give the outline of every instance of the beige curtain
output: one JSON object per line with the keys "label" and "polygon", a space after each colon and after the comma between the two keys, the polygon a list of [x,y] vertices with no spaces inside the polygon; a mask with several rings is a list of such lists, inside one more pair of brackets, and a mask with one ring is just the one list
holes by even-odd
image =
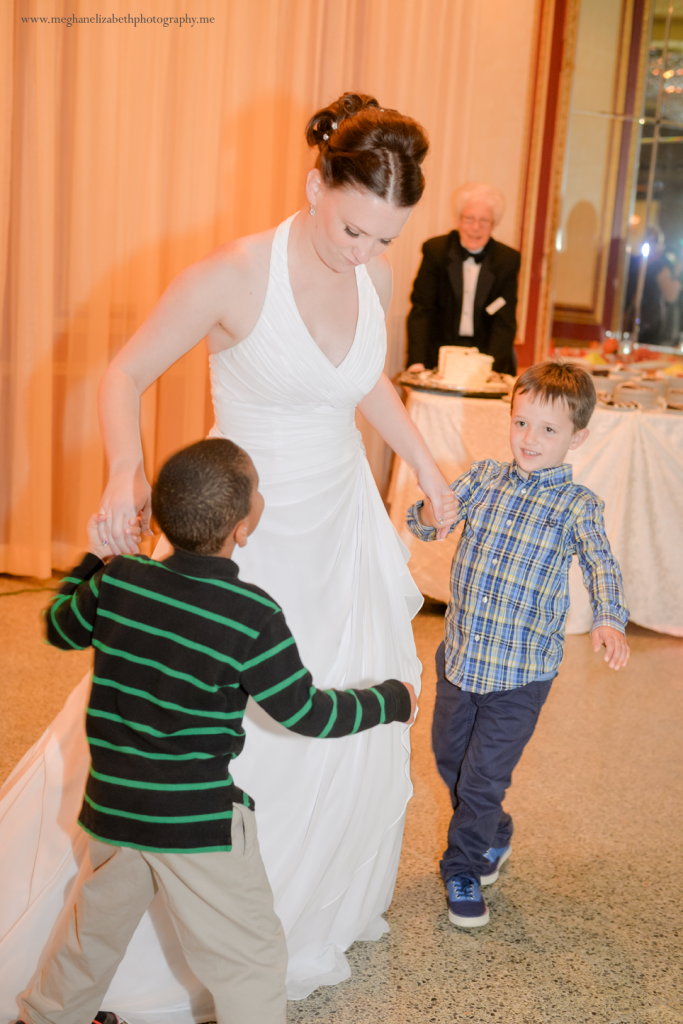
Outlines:
{"label": "beige curtain", "polygon": [[[84,544],[84,521],[97,506],[107,474],[97,424],[96,387],[108,360],[139,324],[176,272],[226,240],[272,226],[299,207],[311,158],[302,131],[311,112],[348,88],[374,93],[382,102],[419,118],[431,135],[427,193],[392,252],[396,294],[389,318],[389,372],[402,366],[408,296],[424,238],[450,229],[449,201],[453,187],[466,178],[486,177],[505,189],[510,207],[497,237],[515,244],[523,173],[528,85],[537,0],[323,0],[118,0],[5,0],[0,6],[0,146],[0,276],[3,309],[0,369],[0,572],[44,577],[75,562]],[[212,422],[205,353],[201,345],[171,368],[143,398],[142,434],[149,475],[172,450],[204,435]],[[385,447],[368,434],[369,454],[380,483],[388,468]],[[157,23],[110,22],[110,16],[137,18],[140,13]],[[177,22],[188,13],[197,20],[193,26]]]}

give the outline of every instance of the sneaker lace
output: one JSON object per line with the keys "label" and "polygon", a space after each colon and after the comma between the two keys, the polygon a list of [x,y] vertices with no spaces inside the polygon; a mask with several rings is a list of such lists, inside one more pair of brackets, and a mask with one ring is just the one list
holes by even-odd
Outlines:
{"label": "sneaker lace", "polygon": [[453,880],[455,898],[458,900],[467,900],[474,901],[476,898],[473,880],[466,876],[462,876]]}

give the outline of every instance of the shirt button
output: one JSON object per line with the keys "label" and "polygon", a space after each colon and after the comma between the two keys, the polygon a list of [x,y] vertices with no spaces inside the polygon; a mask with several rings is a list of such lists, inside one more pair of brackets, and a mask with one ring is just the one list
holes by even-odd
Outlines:
{"label": "shirt button", "polygon": [[495,558],[493,559],[492,560],[492,564],[497,564],[497,559]]}
{"label": "shirt button", "polygon": [[512,524],[512,520],[508,520],[506,523],[507,526],[511,526]]}
{"label": "shirt button", "polygon": [[524,495],[526,494],[526,489],[522,489],[521,493]]}
{"label": "shirt button", "polygon": [[483,602],[486,603],[488,601],[488,597],[484,596],[483,598]]}
{"label": "shirt button", "polygon": [[480,635],[478,634],[474,636],[474,640],[477,641],[481,640],[480,639]]}

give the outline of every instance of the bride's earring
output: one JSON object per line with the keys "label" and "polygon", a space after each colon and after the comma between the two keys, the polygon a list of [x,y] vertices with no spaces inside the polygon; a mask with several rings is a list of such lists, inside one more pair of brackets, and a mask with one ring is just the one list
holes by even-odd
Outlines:
{"label": "bride's earring", "polygon": [[312,217],[316,216],[315,215],[315,208],[312,203],[311,203],[309,207],[309,212]]}

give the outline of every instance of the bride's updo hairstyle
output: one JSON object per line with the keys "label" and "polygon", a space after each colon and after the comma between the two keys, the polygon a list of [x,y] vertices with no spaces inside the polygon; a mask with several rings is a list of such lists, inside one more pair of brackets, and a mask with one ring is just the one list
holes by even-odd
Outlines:
{"label": "bride's updo hairstyle", "polygon": [[425,131],[416,121],[390,109],[381,109],[375,98],[362,94],[346,93],[337,100],[313,116],[307,125],[306,136],[309,147],[318,146],[319,154],[316,165],[326,186],[333,189],[346,188],[368,191],[397,207],[412,207],[420,200],[426,182],[420,167],[428,151],[428,141]]}

